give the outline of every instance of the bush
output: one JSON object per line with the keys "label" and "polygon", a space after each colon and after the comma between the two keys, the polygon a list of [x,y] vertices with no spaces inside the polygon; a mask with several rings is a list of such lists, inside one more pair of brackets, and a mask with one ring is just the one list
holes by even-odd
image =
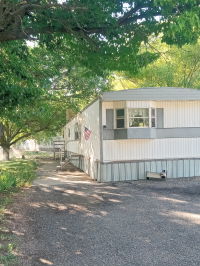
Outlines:
{"label": "bush", "polygon": [[0,192],[7,191],[13,188],[20,187],[31,183],[31,181],[35,178],[36,174],[36,164],[34,161],[22,160],[14,160],[16,161],[1,162],[0,165]]}

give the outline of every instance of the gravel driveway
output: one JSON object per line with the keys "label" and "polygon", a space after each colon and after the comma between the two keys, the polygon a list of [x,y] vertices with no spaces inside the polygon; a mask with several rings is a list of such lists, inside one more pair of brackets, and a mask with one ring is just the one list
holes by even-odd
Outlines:
{"label": "gravel driveway", "polygon": [[92,181],[83,173],[71,168],[67,172],[55,173],[55,162],[47,161],[42,164],[39,174],[40,178],[35,181],[34,186],[18,199],[13,208],[15,215],[15,232],[18,236],[20,245],[18,252],[21,261],[20,265],[35,266],[39,265],[74,266],[112,266],[144,265],[153,266],[174,265],[186,266],[200,265],[200,178],[187,180],[149,181],[141,181],[111,184],[100,184]]}

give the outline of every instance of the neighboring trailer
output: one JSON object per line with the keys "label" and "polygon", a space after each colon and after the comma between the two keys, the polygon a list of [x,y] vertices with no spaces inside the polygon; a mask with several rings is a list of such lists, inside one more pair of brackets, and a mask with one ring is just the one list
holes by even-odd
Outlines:
{"label": "neighboring trailer", "polygon": [[76,123],[80,123],[83,132],[84,125],[92,131],[90,138],[86,141],[83,133],[79,142],[70,139],[66,147],[67,151],[79,154],[79,161],[73,162],[78,166],[100,182],[145,179],[147,171],[156,172],[160,172],[166,170],[167,176],[172,178],[183,177],[200,176],[200,91],[193,89],[169,88],[142,88],[138,89],[109,92],[103,93],[102,97],[78,114],[71,122],[67,124],[65,132]]}

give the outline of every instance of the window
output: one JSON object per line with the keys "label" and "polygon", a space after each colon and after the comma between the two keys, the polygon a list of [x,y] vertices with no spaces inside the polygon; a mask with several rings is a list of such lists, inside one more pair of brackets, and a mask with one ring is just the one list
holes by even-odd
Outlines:
{"label": "window", "polygon": [[139,108],[135,109],[129,109],[129,127],[149,127],[149,109],[147,108]]}
{"label": "window", "polygon": [[133,109],[129,109],[129,127],[156,127],[156,109],[154,108],[148,109],[150,108],[137,108]]}
{"label": "window", "polygon": [[155,108],[151,108],[151,127],[154,127],[152,128],[156,127],[156,109]]}
{"label": "window", "polygon": [[74,127],[74,138],[75,140],[79,140],[80,138],[80,128],[77,122]]}
{"label": "window", "polygon": [[70,129],[68,129],[68,138],[70,138]]}
{"label": "window", "polygon": [[125,126],[125,113],[124,109],[117,109],[116,112],[116,128],[124,128]]}

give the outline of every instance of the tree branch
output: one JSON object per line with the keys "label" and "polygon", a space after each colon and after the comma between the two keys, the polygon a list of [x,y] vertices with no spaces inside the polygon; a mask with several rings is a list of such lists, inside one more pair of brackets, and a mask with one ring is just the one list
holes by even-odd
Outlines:
{"label": "tree branch", "polygon": [[49,125],[44,126],[46,127],[42,127],[38,129],[31,132],[26,133],[23,135],[17,138],[11,142],[10,141],[10,146],[14,145],[14,144],[23,139],[29,137],[34,134],[38,133],[44,130],[49,128]]}

